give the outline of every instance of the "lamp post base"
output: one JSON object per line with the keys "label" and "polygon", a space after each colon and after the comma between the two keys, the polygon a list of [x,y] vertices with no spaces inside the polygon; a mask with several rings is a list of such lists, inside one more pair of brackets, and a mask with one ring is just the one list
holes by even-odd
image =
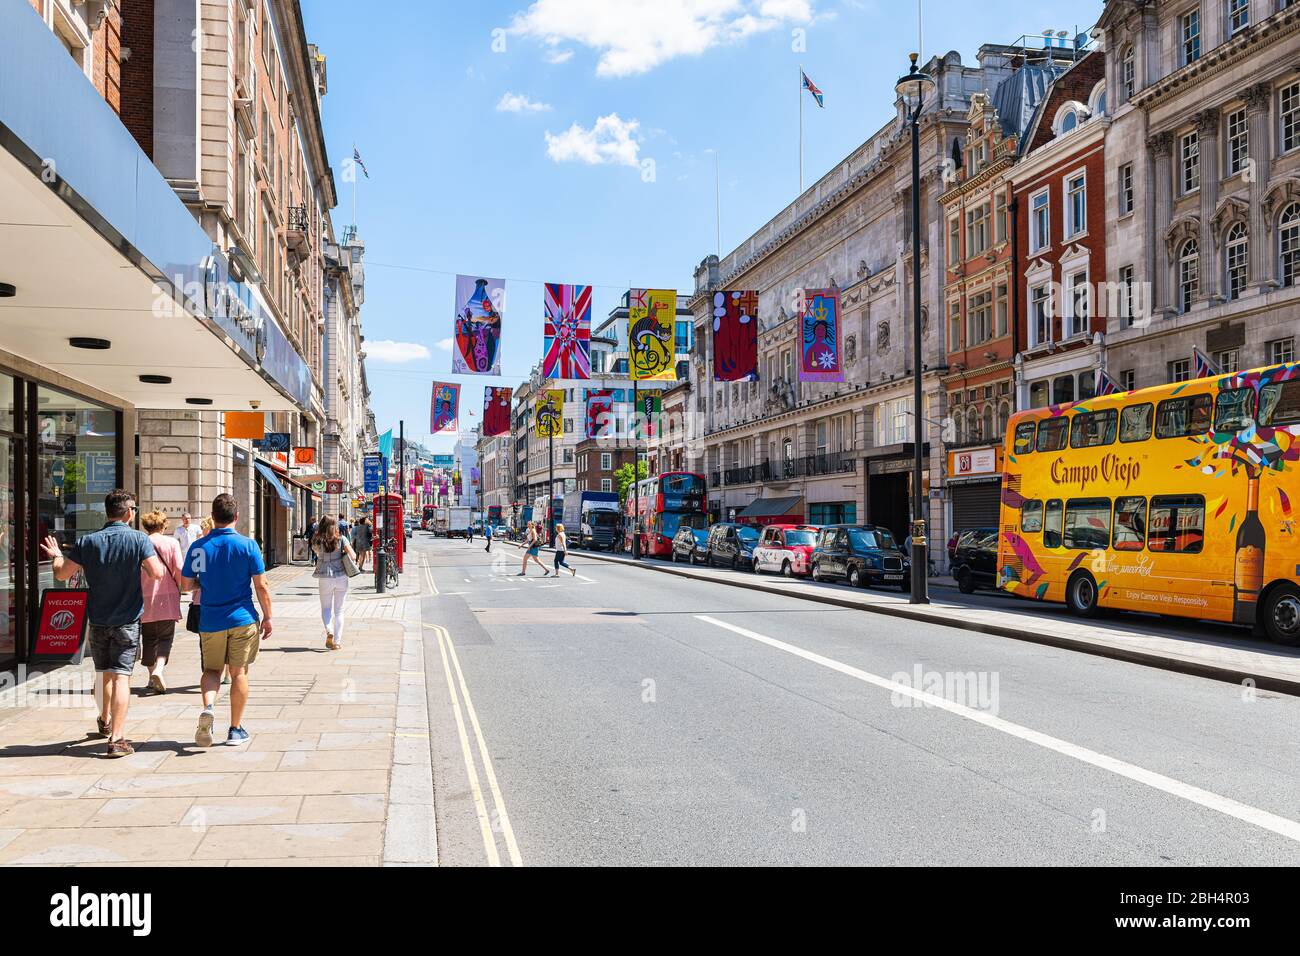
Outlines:
{"label": "lamp post base", "polygon": [[912,542],[911,555],[911,583],[909,603],[914,604],[930,604],[928,594],[928,569],[927,546],[926,542],[923,538],[919,540],[914,537]]}

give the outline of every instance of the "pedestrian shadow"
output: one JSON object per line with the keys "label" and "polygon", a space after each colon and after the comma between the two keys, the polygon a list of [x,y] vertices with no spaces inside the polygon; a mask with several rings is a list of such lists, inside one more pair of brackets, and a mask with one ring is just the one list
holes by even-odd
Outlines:
{"label": "pedestrian shadow", "polygon": [[0,760],[12,757],[37,756],[66,756],[69,749],[76,746],[97,741],[106,745],[108,740],[96,734],[88,733],[85,737],[74,740],[43,743],[39,744],[11,744],[0,747]]}

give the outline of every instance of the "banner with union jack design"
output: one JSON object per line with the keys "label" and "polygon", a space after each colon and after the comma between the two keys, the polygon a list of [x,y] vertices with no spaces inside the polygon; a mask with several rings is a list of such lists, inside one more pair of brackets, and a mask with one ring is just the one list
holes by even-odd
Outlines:
{"label": "banner with union jack design", "polygon": [[543,376],[549,379],[571,379],[586,380],[590,375],[591,286],[546,283],[544,289],[544,304],[545,312]]}

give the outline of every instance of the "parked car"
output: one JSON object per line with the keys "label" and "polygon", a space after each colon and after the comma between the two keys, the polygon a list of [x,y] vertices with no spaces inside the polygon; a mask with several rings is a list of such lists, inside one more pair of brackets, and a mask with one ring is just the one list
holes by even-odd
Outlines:
{"label": "parked car", "polygon": [[774,524],[764,528],[753,554],[753,568],[756,573],[765,571],[778,572],[788,577],[809,575],[811,568],[811,555],[815,545],[819,527],[814,525]]}
{"label": "parked car", "polygon": [[415,519],[412,517],[408,517],[404,519],[405,538],[412,538],[415,526]]}
{"label": "parked car", "polygon": [[684,523],[679,529],[672,542],[671,560],[675,563],[684,560],[693,565],[706,562],[708,558],[709,531],[707,527],[693,527]]}
{"label": "parked car", "polygon": [[880,584],[894,586],[905,592],[910,590],[910,563],[888,529],[869,525],[827,525],[821,528],[811,559],[812,565],[811,575],[814,581],[843,580],[853,587],[862,587]]}
{"label": "parked car", "polygon": [[720,522],[712,526],[709,530],[706,561],[710,566],[728,566],[735,570],[752,568],[753,549],[757,545],[759,534],[757,528],[732,522]]}
{"label": "parked car", "polygon": [[998,533],[996,528],[967,529],[958,533],[958,541],[953,554],[951,565],[951,573],[962,593],[970,594],[977,588],[996,588],[997,575]]}

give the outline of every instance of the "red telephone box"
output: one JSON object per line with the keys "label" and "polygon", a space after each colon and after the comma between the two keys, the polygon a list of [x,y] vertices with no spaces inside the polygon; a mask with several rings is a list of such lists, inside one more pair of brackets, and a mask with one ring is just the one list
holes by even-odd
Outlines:
{"label": "red telephone box", "polygon": [[395,494],[378,494],[374,496],[373,509],[373,522],[376,539],[386,542],[391,538],[395,543],[395,548],[390,556],[390,560],[395,560],[399,574],[404,571],[404,559],[405,535],[403,505],[402,497]]}

